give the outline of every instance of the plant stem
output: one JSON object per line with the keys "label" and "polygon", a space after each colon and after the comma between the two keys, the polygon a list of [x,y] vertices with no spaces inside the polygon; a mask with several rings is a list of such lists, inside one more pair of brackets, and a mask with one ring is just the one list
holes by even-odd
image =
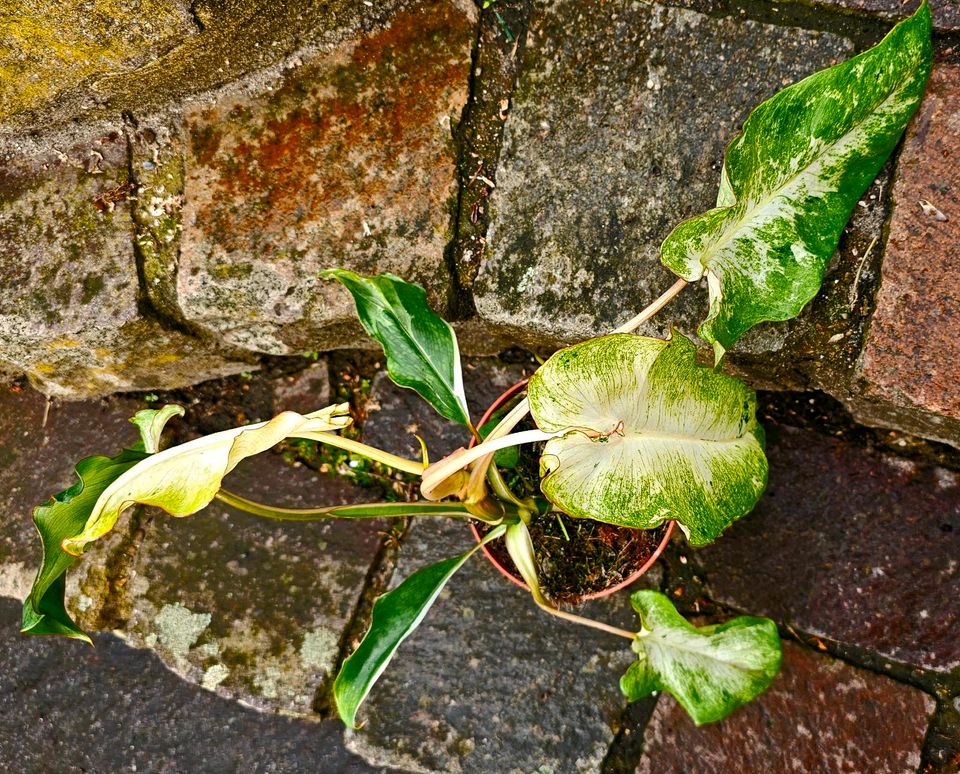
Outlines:
{"label": "plant stem", "polygon": [[453,502],[387,502],[308,508],[290,508],[268,505],[251,500],[225,489],[220,489],[215,497],[228,505],[254,515],[281,521],[314,521],[330,518],[363,518],[417,516],[443,516],[457,518],[466,518],[472,516],[464,504]]}
{"label": "plant stem", "polygon": [[423,473],[425,466],[422,461],[410,460],[345,437],[325,432],[307,432],[294,436],[315,441],[356,453],[394,468],[413,475],[419,476]]}
{"label": "plant stem", "polygon": [[557,617],[611,634],[625,638],[632,641],[637,638],[637,633],[626,630],[598,621],[567,612],[554,607],[544,600],[538,598],[534,594],[534,600],[541,609],[548,613]]}
{"label": "plant stem", "polygon": [[652,303],[634,317],[613,331],[613,333],[627,333],[631,332],[654,316],[687,286],[688,282],[683,279],[678,279],[673,285]]}
{"label": "plant stem", "polygon": [[538,429],[525,431],[494,439],[491,433],[483,443],[468,449],[460,449],[429,467],[427,470],[423,471],[421,491],[427,496],[441,483],[476,460],[488,457],[492,460],[494,452],[517,445],[547,440],[563,432],[547,433]]}

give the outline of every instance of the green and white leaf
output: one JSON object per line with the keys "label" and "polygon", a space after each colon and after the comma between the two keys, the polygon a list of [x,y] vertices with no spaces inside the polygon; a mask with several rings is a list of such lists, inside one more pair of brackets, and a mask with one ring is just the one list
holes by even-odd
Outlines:
{"label": "green and white leaf", "polygon": [[913,16],[898,25],[878,45],[843,63],[817,73],[785,89],[755,109],[727,149],[716,208],[680,224],[661,246],[662,263],[690,282],[707,276],[710,300],[709,312],[698,333],[714,346],[717,359],[756,323],[794,318],[819,289],[824,272],[854,207],[894,148],[923,95],[932,60],[930,12],[925,2]]}
{"label": "green and white leaf", "polygon": [[205,436],[151,455],[120,475],[100,495],[81,529],[62,540],[61,544],[66,553],[81,555],[85,545],[110,531],[123,511],[136,503],[160,507],[173,516],[185,516],[196,512],[208,504],[220,488],[222,480],[244,458],[263,452],[289,437],[310,437],[322,432],[341,429],[350,423],[347,404],[338,404],[303,416],[294,412],[283,412],[267,422],[249,425]]}
{"label": "green and white leaf", "polygon": [[137,427],[141,436],[141,440],[138,445],[134,447],[152,454],[159,450],[162,433],[168,421],[175,416],[184,416],[184,410],[181,406],[174,404],[168,404],[159,409],[146,409],[137,412],[129,421]]}
{"label": "green and white leaf", "polygon": [[458,345],[454,329],[428,306],[424,289],[390,274],[366,277],[344,269],[331,269],[320,276],[338,279],[353,296],[361,323],[368,334],[382,345],[386,356],[388,376],[398,385],[415,390],[443,416],[466,426],[471,425],[464,391]]}
{"label": "green and white leaf", "polygon": [[160,410],[141,410],[130,420],[140,431],[140,440],[114,457],[96,456],[83,459],[76,466],[77,482],[34,510],[33,518],[42,542],[43,558],[31,590],[23,605],[21,632],[26,634],[67,636],[89,642],[89,638],[72,620],[65,608],[66,572],[77,562],[77,558],[63,550],[62,542],[82,530],[101,495],[120,476],[157,451],[165,424],[173,416],[183,414],[183,409],[176,405],[166,405]]}
{"label": "green and white leaf", "polygon": [[679,614],[665,595],[652,591],[639,591],[632,595],[631,602],[641,618],[642,629],[632,646],[638,657],[621,679],[621,689],[629,701],[635,701],[655,691],[666,690],[681,704],[697,725],[719,721],[763,692],[779,672],[781,660],[781,645],[776,625],[769,619],[743,616],[716,626],[694,627]]}
{"label": "green and white leaf", "polygon": [[347,726],[352,727],[356,725],[356,712],[393,657],[398,647],[420,624],[452,575],[483,545],[503,535],[505,527],[501,525],[489,532],[482,541],[465,553],[420,569],[412,574],[394,589],[379,597],[374,604],[370,628],[358,647],[344,662],[334,684],[334,696],[340,717]]}
{"label": "green and white leaf", "polygon": [[668,520],[676,520],[695,547],[712,542],[730,523],[751,510],[766,485],[767,463],[763,451],[763,431],[755,417],[755,394],[742,382],[694,363],[696,349],[692,342],[677,333],[668,341],[625,334],[615,334],[586,341],[555,353],[532,377],[527,389],[531,412],[540,429],[547,432],[569,431],[548,441],[541,456],[542,492],[567,514],[634,528],[651,529]]}
{"label": "green and white leaf", "polygon": [[56,495],[48,502],[34,509],[33,519],[41,538],[43,555],[40,568],[23,606],[21,631],[26,634],[67,636],[89,642],[89,638],[74,622],[65,609],[65,573],[78,561],[76,557],[64,551],[61,546],[62,542],[82,530],[95,504],[105,489],[123,474],[148,457],[143,451],[125,450],[113,457],[96,456],[83,459],[76,466],[78,481],[72,486]]}

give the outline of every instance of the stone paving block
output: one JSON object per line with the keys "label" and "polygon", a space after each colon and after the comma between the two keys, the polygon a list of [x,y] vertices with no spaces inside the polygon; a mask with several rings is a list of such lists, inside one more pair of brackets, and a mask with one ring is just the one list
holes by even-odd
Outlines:
{"label": "stone paving block", "polygon": [[386,27],[372,29],[325,52],[307,57],[286,73],[280,86],[252,97],[241,89],[185,111],[187,146],[183,232],[176,284],[176,300],[186,319],[235,346],[276,355],[356,344],[360,332],[348,294],[337,285],[317,278],[322,269],[343,266],[366,273],[389,271],[426,286],[437,309],[445,307],[451,282],[442,258],[456,196],[456,156],[451,127],[466,102],[476,15],[472,5],[451,0],[423,0],[393,14]]}
{"label": "stone paving block", "polygon": [[0,598],[0,692],[5,699],[0,706],[0,766],[4,771],[55,774],[62,772],[336,772],[340,774],[369,774],[378,771],[344,750],[339,723],[322,723],[262,713],[186,683],[170,672],[155,654],[133,648],[112,635],[94,635],[95,649],[76,642],[47,638],[26,639],[16,634],[20,612],[18,603]]}
{"label": "stone paving block", "polygon": [[79,86],[84,81],[101,75],[129,71],[155,58],[196,32],[197,28],[191,15],[191,4],[185,0],[126,0],[93,6],[80,0],[11,0],[5,7],[0,26],[3,47],[0,51],[0,121],[54,99],[59,92]]}
{"label": "stone paving block", "polygon": [[955,334],[960,326],[960,291],[955,280],[960,268],[960,65],[939,65],[934,68],[926,96],[909,129],[899,161],[893,189],[893,206],[876,305],[854,381],[863,388],[856,390],[850,404],[857,419],[872,424],[896,427],[960,446],[960,345]]}
{"label": "stone paving block", "polygon": [[710,598],[752,614],[769,616],[800,631],[853,645],[913,666],[946,672],[960,666],[960,641],[955,637],[960,618],[960,492],[957,475],[944,469],[919,467],[901,458],[875,453],[804,430],[768,428],[769,488],[753,512],[736,523],[717,543],[693,553],[702,568]]}
{"label": "stone paving block", "polygon": [[128,177],[126,143],[120,126],[92,130],[70,147],[21,155],[13,144],[0,147],[0,267],[6,291],[0,301],[0,358],[25,373],[48,394],[72,398],[96,396],[124,390],[162,388],[241,371],[251,366],[221,356],[200,340],[163,325],[141,313],[129,198],[136,193]]}
{"label": "stone paving block", "polygon": [[[496,189],[492,195],[488,253],[473,287],[479,315],[496,328],[512,329],[518,339],[534,345],[571,342],[608,331],[628,319],[673,283],[675,277],[659,264],[658,245],[681,220],[711,208],[715,202],[724,148],[752,108],[784,86],[845,58],[852,51],[848,40],[834,35],[729,18],[716,19],[693,11],[644,2],[612,7],[567,0],[539,7],[531,23],[524,64],[506,127]],[[671,322],[692,333],[706,312],[706,288],[690,288],[644,332],[664,334]],[[787,328],[782,325],[759,328],[740,350],[763,352],[781,345]]]}
{"label": "stone paving block", "polygon": [[[330,677],[338,656],[340,635],[348,623],[379,545],[380,521],[289,523],[272,522],[235,511],[215,502],[196,515],[176,520],[159,511],[138,553],[129,585],[132,610],[125,635],[134,645],[154,649],[168,667],[186,679],[251,706],[298,715],[310,715],[314,691]],[[343,481],[327,478],[303,467],[291,467],[278,455],[268,453],[246,461],[224,482],[229,489],[262,502],[293,507],[303,507],[362,501],[365,493]]]}
{"label": "stone paving block", "polygon": [[[347,747],[371,763],[412,771],[473,772],[596,772],[613,738],[611,727],[626,704],[618,688],[619,678],[631,661],[629,642],[553,618],[537,610],[527,594],[509,583],[481,556],[475,556],[452,580],[418,630],[405,642],[359,712],[360,732],[347,731]],[[463,552],[474,542],[466,525],[458,522],[417,521],[403,543],[393,584],[423,565]],[[625,592],[612,598],[585,606],[584,614],[623,626],[636,626]]]}
{"label": "stone paving block", "polygon": [[786,642],[782,673],[767,692],[720,723],[697,728],[671,696],[663,695],[645,731],[643,756],[636,770],[637,774],[757,772],[802,772],[806,774],[830,774],[864,772],[891,774],[917,770],[928,719],[934,708],[934,700],[920,691]]}

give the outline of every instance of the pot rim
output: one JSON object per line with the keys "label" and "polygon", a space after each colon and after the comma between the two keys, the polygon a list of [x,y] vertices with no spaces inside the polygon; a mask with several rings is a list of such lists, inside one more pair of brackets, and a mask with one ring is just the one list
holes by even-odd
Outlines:
{"label": "pot rim", "polygon": [[[582,601],[604,598],[636,582],[657,561],[671,539],[676,523],[672,520],[666,523],[666,530],[658,546],[643,565],[629,576],[614,586],[584,595]],[[482,427],[498,409],[525,389],[529,379],[523,379],[502,393],[486,410],[476,426]],[[481,551],[496,569],[507,579],[520,588],[529,591],[528,585],[502,566],[486,545],[481,545]],[[471,520],[468,524],[475,540],[480,543],[482,538],[475,523]],[[475,445],[477,439],[470,439],[470,447]]]}

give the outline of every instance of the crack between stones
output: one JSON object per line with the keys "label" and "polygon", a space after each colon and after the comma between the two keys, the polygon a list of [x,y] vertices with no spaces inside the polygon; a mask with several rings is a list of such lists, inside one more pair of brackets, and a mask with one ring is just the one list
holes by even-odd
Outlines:
{"label": "crack between stones", "polygon": [[473,52],[468,97],[454,136],[458,152],[457,168],[458,186],[452,219],[453,237],[444,252],[444,261],[452,279],[453,292],[448,311],[452,320],[463,320],[477,316],[471,287],[480,267],[490,222],[489,197],[493,190],[510,102],[517,83],[525,46],[526,34],[533,7],[532,0],[502,0],[496,4],[481,10]]}
{"label": "crack between stones", "polygon": [[109,554],[103,568],[102,589],[100,593],[103,601],[90,627],[99,630],[111,630],[124,629],[129,621],[133,604],[129,590],[129,583],[136,558],[154,518],[154,513],[149,509],[139,505],[132,510],[127,528],[120,541]]}
{"label": "crack between stones", "polygon": [[[191,323],[178,310],[163,308],[155,302],[149,290],[146,266],[147,257],[140,243],[141,238],[155,239],[149,227],[143,223],[138,211],[138,198],[146,187],[136,168],[136,155],[134,147],[137,133],[140,129],[140,122],[132,112],[125,110],[122,114],[126,147],[128,180],[133,189],[133,195],[129,203],[133,232],[132,245],[138,284],[138,310],[140,317],[157,323],[162,329],[175,332],[198,341],[213,344],[217,352],[226,359],[236,360],[254,365],[263,361],[263,355],[236,347],[224,346],[222,342],[216,341],[203,329]],[[181,242],[179,234],[176,240],[176,254],[172,273],[174,281],[179,270]]]}
{"label": "crack between stones", "polygon": [[387,591],[395,570],[401,547],[410,527],[410,518],[395,519],[384,533],[369,569],[349,620],[340,637],[334,667],[316,688],[311,709],[324,720],[338,717],[332,693],[334,681],[344,662],[359,644],[370,625],[373,605],[376,599]]}

